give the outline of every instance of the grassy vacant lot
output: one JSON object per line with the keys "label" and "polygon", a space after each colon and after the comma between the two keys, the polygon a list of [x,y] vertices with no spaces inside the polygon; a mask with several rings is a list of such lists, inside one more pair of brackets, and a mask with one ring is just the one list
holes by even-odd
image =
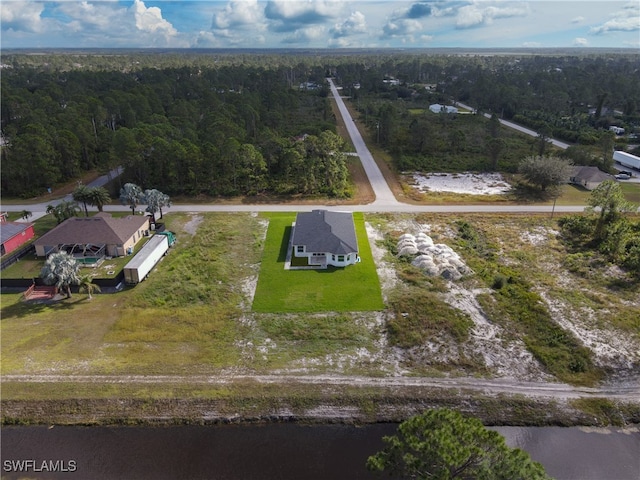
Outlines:
{"label": "grassy vacant lot", "polygon": [[[268,263],[278,266],[274,274],[287,274],[282,267],[282,235],[275,241],[266,228],[283,231],[293,219],[294,214],[184,214],[169,214],[166,226],[178,234],[178,242],[144,283],[116,294],[97,294],[90,302],[84,293],[54,304],[24,304],[18,294],[2,294],[1,374],[109,375],[110,381],[35,383],[2,380],[3,412],[15,408],[14,400],[42,400],[13,415],[17,418],[87,419],[97,421],[148,418],[202,420],[202,411],[259,416],[265,412],[302,412],[329,404],[381,415],[406,411],[413,402],[423,408],[437,404],[466,405],[472,413],[481,407],[481,397],[468,391],[427,391],[420,387],[375,388],[376,378],[387,376],[479,376],[594,384],[601,378],[613,381],[635,373],[640,362],[640,294],[636,284],[625,282],[622,273],[605,265],[578,269],[566,264],[567,250],[557,235],[557,219],[533,215],[467,215],[425,214],[367,214],[356,217],[363,262],[355,267],[373,264],[369,250],[362,248],[363,220],[379,232],[372,250],[378,270],[365,278],[379,278],[387,303],[385,311],[337,311],[341,298],[324,311],[283,313],[274,307],[266,313],[251,310],[252,286],[270,276]],[[452,246],[475,272],[454,284],[424,275],[405,258],[398,258],[392,250],[400,234],[423,227],[437,242]],[[490,400],[497,420],[517,422],[542,421],[549,403],[532,411],[526,398],[508,413],[510,398]],[[325,378],[349,375],[372,379],[369,385],[326,385]],[[577,409],[615,417],[621,406],[583,404]],[[270,386],[249,378],[236,379],[245,374],[282,375],[282,382]],[[179,375],[162,384],[130,379],[129,375]],[[317,375],[317,384],[302,384],[287,375]],[[281,295],[267,283],[255,297]],[[311,279],[330,277],[331,273],[305,272]],[[366,305],[382,304],[378,283],[375,298]],[[481,324],[473,314],[475,307],[483,312]],[[222,379],[229,383],[212,383],[210,379]]]}
{"label": "grassy vacant lot", "polygon": [[263,252],[259,279],[253,304],[253,311],[262,313],[307,312],[315,312],[332,311],[336,312],[381,310],[383,306],[379,281],[371,254],[362,214],[354,214],[361,262],[346,268],[328,268],[324,270],[285,270],[284,266],[292,223],[295,219],[295,214],[287,213],[275,213],[266,215],[269,219],[269,226]]}
{"label": "grassy vacant lot", "polygon": [[96,295],[90,302],[83,293],[55,304],[32,305],[21,302],[19,294],[2,294],[2,373],[64,373],[121,374],[184,373],[228,367],[238,363],[239,351],[233,342],[242,336],[241,327],[237,322],[243,297],[240,286],[242,279],[250,274],[250,265],[258,263],[261,241],[253,234],[261,228],[257,218],[247,215],[213,215],[202,221],[195,236],[188,225],[192,217],[186,214],[166,216],[168,228],[178,233],[178,243],[143,283],[116,294]]}

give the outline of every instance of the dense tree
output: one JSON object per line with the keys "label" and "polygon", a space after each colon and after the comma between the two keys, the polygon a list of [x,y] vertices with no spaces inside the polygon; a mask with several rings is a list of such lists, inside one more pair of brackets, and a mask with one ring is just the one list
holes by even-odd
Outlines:
{"label": "dense tree", "polygon": [[491,170],[496,171],[498,166],[498,162],[500,155],[505,148],[506,144],[504,140],[500,138],[489,138],[486,143],[487,152],[491,161]]}
{"label": "dense tree", "polygon": [[556,186],[568,182],[572,168],[570,162],[566,159],[558,157],[548,156],[529,156],[522,160],[519,166],[520,173],[530,182],[535,185],[539,186],[543,192],[549,187]]}
{"label": "dense tree", "polygon": [[590,212],[598,211],[594,235],[597,240],[602,240],[604,231],[606,225],[615,223],[620,217],[622,213],[633,211],[638,207],[626,200],[619,183],[613,180],[606,180],[599,185],[591,192],[588,200],[589,210]]}
{"label": "dense tree", "polygon": [[586,216],[571,216],[562,218],[559,223],[565,240],[572,243],[572,249],[600,253],[609,261],[627,269],[630,274],[640,280],[640,221],[634,215],[624,215],[624,213],[636,211],[637,206],[628,201],[624,197],[620,184],[612,180],[607,180],[592,191],[589,197],[587,211],[591,214]]}
{"label": "dense tree", "polygon": [[[454,97],[486,111],[496,112],[538,130],[548,124],[548,134],[585,145],[597,145],[603,129],[607,129],[615,114],[616,122],[632,131],[639,122],[640,83],[635,56],[621,54],[476,57],[399,52],[352,55],[279,54],[241,55],[222,52],[213,56],[196,52],[178,55],[133,53],[119,56],[85,56],[80,66],[75,58],[62,52],[37,56],[17,54],[2,55],[10,68],[3,69],[0,118],[3,137],[1,186],[3,195],[35,196],[58,183],[76,180],[83,171],[124,166],[124,181],[153,186],[170,195],[232,195],[252,193],[292,193],[323,194],[313,172],[313,178],[291,181],[299,172],[299,147],[293,139],[306,134],[318,137],[325,131],[336,131],[322,76],[333,73],[346,90],[350,90],[374,139],[391,152],[397,167],[480,170],[496,164],[499,155],[500,168],[514,172],[517,159],[531,152],[531,141],[513,140],[512,134],[501,131],[505,146],[497,157],[498,143],[487,144],[485,137],[495,138],[497,116],[487,123],[480,115],[461,117],[418,115],[430,103],[447,103]],[[323,86],[317,90],[297,89],[298,85],[309,80]],[[389,74],[403,81],[397,86],[382,82]],[[587,106],[597,104],[599,118]],[[542,140],[538,147],[548,148]]]}
{"label": "dense tree", "polygon": [[79,275],[80,266],[72,256],[65,252],[57,252],[48,256],[40,272],[40,276],[47,285],[54,285],[60,290],[66,291],[67,298],[71,298],[71,291],[70,286],[79,284],[80,280]]}
{"label": "dense tree", "polygon": [[76,187],[72,193],[73,200],[77,202],[82,204],[84,212],[86,217],[88,217],[88,209],[87,205],[89,202],[90,188],[80,182]]}
{"label": "dense tree", "polygon": [[135,209],[140,203],[143,198],[143,193],[139,186],[135,184],[131,183],[126,183],[120,190],[120,194],[119,199],[122,205],[128,205],[132,210],[132,214],[135,214]]}
{"label": "dense tree", "polygon": [[88,188],[87,203],[98,208],[98,211],[103,212],[103,206],[111,201],[111,198],[108,191],[103,187],[96,186]]}
{"label": "dense tree", "polygon": [[146,189],[141,199],[142,203],[147,204],[146,211],[152,214],[155,221],[155,214],[160,211],[160,218],[164,217],[163,216],[162,207],[168,207],[171,205],[169,196],[163,193],[156,189]]}
{"label": "dense tree", "polygon": [[48,205],[46,209],[46,214],[53,214],[56,219],[58,224],[62,223],[66,219],[79,215],[80,209],[76,202],[70,201],[62,201],[55,205]]}
{"label": "dense tree", "polygon": [[443,480],[454,479],[515,480],[540,480],[549,478],[541,465],[531,460],[528,454],[521,450],[509,448],[499,433],[486,429],[478,419],[463,417],[460,413],[446,409],[436,409],[411,418],[400,424],[397,435],[382,438],[386,445],[383,450],[368,458],[367,466],[370,470],[390,473],[394,478]]}

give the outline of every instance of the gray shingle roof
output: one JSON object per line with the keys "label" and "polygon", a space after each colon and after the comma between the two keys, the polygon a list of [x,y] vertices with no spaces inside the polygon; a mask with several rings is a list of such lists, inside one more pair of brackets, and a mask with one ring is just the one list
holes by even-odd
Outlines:
{"label": "gray shingle roof", "polygon": [[120,245],[127,241],[130,237],[146,223],[149,217],[132,215],[122,218],[114,218],[105,213],[99,213],[92,217],[71,217],[36,240],[33,244],[46,246],[75,243],[82,244],[93,244]]}
{"label": "gray shingle roof", "polygon": [[314,210],[310,212],[298,213],[293,235],[293,245],[306,245],[306,252],[323,252],[335,254],[345,254],[358,252],[358,246],[355,231],[353,216],[350,212],[336,212],[324,210]]}
{"label": "gray shingle roof", "polygon": [[601,182],[613,178],[612,176],[600,170],[594,166],[574,166],[572,174],[572,178],[574,178],[578,181],[597,182]]}

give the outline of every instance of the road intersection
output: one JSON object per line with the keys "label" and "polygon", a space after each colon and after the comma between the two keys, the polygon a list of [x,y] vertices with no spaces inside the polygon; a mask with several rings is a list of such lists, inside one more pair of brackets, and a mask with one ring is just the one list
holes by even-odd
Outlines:
{"label": "road intersection", "polygon": [[[245,212],[268,211],[308,211],[319,208],[329,208],[347,211],[372,212],[398,212],[417,213],[421,212],[478,213],[551,213],[553,206],[546,205],[413,205],[399,202],[393,194],[360,133],[332,79],[328,79],[332,93],[357,154],[360,159],[375,195],[375,201],[369,204],[353,205],[336,204],[330,201],[324,204],[291,204],[287,203],[273,204],[176,204],[164,209],[164,213],[171,212]],[[47,207],[72,198],[68,195],[62,199],[45,203],[10,205],[2,205],[2,211],[30,211],[34,215],[28,220],[33,221],[45,215]],[[119,166],[109,174],[101,177],[90,184],[90,186],[105,185],[110,178],[116,178],[123,170]],[[585,206],[555,206],[555,212],[582,212]],[[126,211],[130,208],[125,205],[107,205],[103,209],[108,212]]]}

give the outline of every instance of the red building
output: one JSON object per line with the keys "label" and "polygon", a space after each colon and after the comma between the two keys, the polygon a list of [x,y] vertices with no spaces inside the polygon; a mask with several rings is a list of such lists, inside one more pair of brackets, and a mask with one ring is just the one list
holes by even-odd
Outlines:
{"label": "red building", "polygon": [[4,255],[16,249],[34,237],[34,233],[33,224],[29,223],[9,222],[2,222],[0,225],[0,232],[1,242],[0,255]]}

